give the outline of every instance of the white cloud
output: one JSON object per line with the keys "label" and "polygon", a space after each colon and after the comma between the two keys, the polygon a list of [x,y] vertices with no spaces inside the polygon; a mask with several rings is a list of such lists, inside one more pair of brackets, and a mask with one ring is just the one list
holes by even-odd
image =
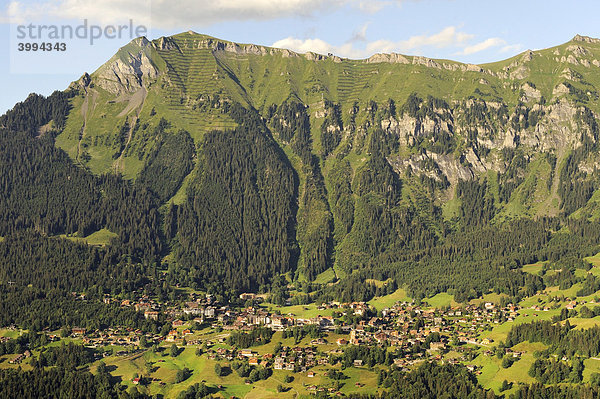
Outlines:
{"label": "white cloud", "polygon": [[[12,17],[30,21],[42,20],[50,18],[88,20],[100,23],[111,24],[131,19],[137,22],[165,29],[201,26],[206,26],[225,21],[264,20],[287,17],[301,16],[305,17],[349,6],[371,14],[377,13],[386,7],[394,5],[399,6],[405,2],[419,0],[175,0],[35,0],[14,0],[9,4],[16,4]],[[9,21],[9,6],[0,12],[0,23]]]}
{"label": "white cloud", "polygon": [[272,47],[283,48],[289,49],[300,53],[313,52],[324,54],[336,51],[336,47],[320,39],[308,39],[304,40],[292,37],[288,37],[277,41],[273,43]]}
{"label": "white cloud", "polygon": [[20,19],[39,20],[46,18],[89,20],[102,23],[115,23],[131,19],[137,22],[163,28],[170,28],[209,25],[224,21],[247,20],[265,20],[293,16],[309,16],[328,9],[334,9],[359,0],[200,0],[178,0],[176,5],[170,0],[38,0],[33,2],[12,1],[5,9],[3,20],[7,20],[11,17]]}
{"label": "white cloud", "polygon": [[375,0],[367,0],[365,1],[357,1],[359,2],[354,4],[361,10],[366,12],[370,14],[373,14],[378,12],[385,7],[391,4],[389,1]]}
{"label": "white cloud", "polygon": [[500,52],[504,53],[507,52],[516,53],[520,52],[523,48],[523,45],[519,44],[516,44],[512,45],[507,45],[501,48]]}
{"label": "white cloud", "polygon": [[452,46],[458,46],[463,44],[473,38],[475,35],[459,32],[455,26],[448,26],[438,33],[428,36],[424,35],[418,36],[414,36],[405,41],[398,42],[397,45],[400,49],[407,50],[424,47],[431,46],[439,48],[444,48]]}
{"label": "white cloud", "polygon": [[[430,35],[424,35],[412,36],[406,40],[398,41],[393,41],[382,39],[376,40],[369,42],[366,41],[366,30],[367,26],[363,26],[353,37],[350,41],[340,46],[336,46],[319,39],[308,39],[304,40],[296,38],[290,37],[278,41],[273,44],[274,47],[281,47],[303,53],[309,51],[320,53],[328,53],[330,52],[343,57],[354,58],[362,58],[367,57],[376,53],[389,53],[393,52],[412,53],[420,53],[424,48],[433,47],[438,49],[445,48],[459,48],[467,43],[474,35],[459,31],[457,27],[451,26],[444,28],[440,32]],[[367,42],[360,48],[355,46],[355,42]]]}
{"label": "white cloud", "polygon": [[6,7],[5,9],[0,11],[0,23],[22,23],[33,14],[37,14],[40,12],[44,13],[44,10],[36,11],[29,8],[24,8],[20,2],[16,1],[11,1]]}
{"label": "white cloud", "polygon": [[492,47],[498,47],[496,46],[506,45],[506,43],[503,39],[497,38],[489,38],[476,44],[467,46],[460,52],[457,54],[464,55],[471,55],[488,49]]}

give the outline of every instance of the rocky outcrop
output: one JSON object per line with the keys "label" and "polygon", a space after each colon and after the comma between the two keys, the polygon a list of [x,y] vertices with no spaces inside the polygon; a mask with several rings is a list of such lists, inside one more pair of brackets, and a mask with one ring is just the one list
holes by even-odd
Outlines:
{"label": "rocky outcrop", "polygon": [[90,76],[87,72],[82,75],[80,79],[71,83],[69,87],[70,89],[79,90],[84,90],[84,92],[86,88],[90,86],[91,80]]}
{"label": "rocky outcrop", "polygon": [[561,74],[560,76],[568,80],[575,81],[580,81],[582,76],[577,72],[570,68],[565,68]]}
{"label": "rocky outcrop", "polygon": [[[409,171],[440,180],[444,175],[452,186],[459,180],[470,179],[491,170],[502,173],[506,167],[500,151],[504,148],[521,148],[527,154],[542,152],[562,153],[571,148],[578,148],[581,144],[581,133],[587,134],[593,142],[594,138],[588,126],[580,126],[577,114],[583,110],[565,98],[563,98],[547,106],[537,102],[532,105],[523,105],[514,110],[507,117],[508,122],[517,119],[519,123],[503,123],[499,120],[475,122],[468,122],[462,115],[468,114],[469,109],[476,107],[491,116],[504,105],[496,102],[484,103],[480,101],[470,100],[460,103],[455,103],[451,110],[441,109],[434,112],[440,117],[418,119],[405,115],[397,118],[389,117],[381,121],[381,128],[389,135],[395,138],[401,146],[413,147],[417,143],[426,140],[433,144],[441,132],[456,138],[456,149],[463,149],[458,152],[454,151],[444,154],[426,150],[410,156],[402,155],[390,156],[389,161],[400,174]],[[541,98],[540,91],[526,82],[521,88],[525,97],[532,100]],[[466,137],[475,137],[475,143],[465,145]],[[529,125],[521,123],[525,115],[530,115]]]}
{"label": "rocky outcrop", "polygon": [[178,50],[180,53],[181,51],[176,43],[172,38],[168,37],[161,37],[158,41],[158,45],[157,47],[161,50]]}
{"label": "rocky outcrop", "polygon": [[324,55],[312,52],[306,52],[304,55],[305,58],[310,61],[321,61],[326,59],[327,57]]}
{"label": "rocky outcrop", "polygon": [[541,92],[534,87],[530,85],[531,84],[526,82],[526,83],[521,86],[522,95],[521,97],[521,101],[525,102],[536,101],[540,100],[541,96]]}
{"label": "rocky outcrop", "polygon": [[427,67],[432,68],[441,69],[442,66],[434,60],[432,59],[420,56],[414,56],[412,62],[415,65],[423,65]]}
{"label": "rocky outcrop", "polygon": [[155,48],[154,44],[144,37],[135,40],[123,48],[110,60],[94,73],[94,78],[98,85],[113,94],[119,94],[125,92],[135,92],[141,88],[146,86],[158,76],[158,69],[153,62]]}
{"label": "rocky outcrop", "polygon": [[569,87],[563,83],[559,83],[553,90],[553,96],[559,96],[563,94],[568,94],[570,91]]}
{"label": "rocky outcrop", "polygon": [[600,43],[600,39],[596,38],[592,38],[587,36],[583,36],[578,34],[572,39],[572,41],[579,42],[589,43],[593,43],[597,44]]}
{"label": "rocky outcrop", "polygon": [[581,144],[581,138],[576,125],[576,121],[577,107],[565,99],[562,99],[556,103],[548,106],[537,105],[535,110],[543,111],[544,116],[535,127],[532,131],[520,132],[520,144],[535,151],[546,152],[569,148],[578,148]]}
{"label": "rocky outcrop", "polygon": [[584,47],[577,45],[570,45],[568,46],[567,46],[566,50],[573,53],[576,56],[585,56],[589,54],[589,51],[584,48]]}
{"label": "rocky outcrop", "polygon": [[378,53],[370,57],[365,61],[368,63],[393,63],[406,64],[410,64],[410,62],[407,58],[400,54],[394,53],[387,54],[385,53]]}

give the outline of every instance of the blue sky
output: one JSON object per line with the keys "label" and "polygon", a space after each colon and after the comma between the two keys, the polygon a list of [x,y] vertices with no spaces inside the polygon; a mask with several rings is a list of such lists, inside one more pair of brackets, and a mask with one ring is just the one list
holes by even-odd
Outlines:
{"label": "blue sky", "polygon": [[417,0],[231,0],[22,0],[0,2],[0,50],[4,56],[0,58],[0,84],[3,89],[0,98],[0,112],[4,112],[32,92],[47,94],[65,88],[85,72],[92,72],[131,39],[128,35],[115,39],[103,38],[90,45],[88,40],[51,40],[67,42],[67,52],[18,52],[18,43],[43,42],[38,39],[17,39],[18,25],[52,25],[77,27],[85,20],[102,28],[112,25],[127,24],[130,20],[149,29],[149,39],[190,30],[233,41],[277,46],[299,51],[332,52],[343,57],[364,58],[378,52],[394,52],[475,63],[491,62],[507,58],[527,49],[546,48],[569,41],[576,33],[600,38],[600,3],[596,0],[582,0],[570,2],[549,0],[512,1]]}

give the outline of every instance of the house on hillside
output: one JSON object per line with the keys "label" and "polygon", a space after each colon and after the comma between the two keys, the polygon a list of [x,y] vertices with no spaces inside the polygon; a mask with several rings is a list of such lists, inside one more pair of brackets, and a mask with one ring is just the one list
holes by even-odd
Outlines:
{"label": "house on hillside", "polygon": [[184,325],[184,322],[183,321],[178,319],[179,320],[174,320],[172,323],[173,328],[175,328],[180,327]]}
{"label": "house on hillside", "polygon": [[173,342],[177,339],[178,335],[178,334],[177,330],[171,330],[168,334],[166,338],[166,341],[169,342]]}
{"label": "house on hillside", "polygon": [[158,311],[154,311],[148,310],[144,312],[144,316],[146,320],[147,319],[158,320],[159,313]]}

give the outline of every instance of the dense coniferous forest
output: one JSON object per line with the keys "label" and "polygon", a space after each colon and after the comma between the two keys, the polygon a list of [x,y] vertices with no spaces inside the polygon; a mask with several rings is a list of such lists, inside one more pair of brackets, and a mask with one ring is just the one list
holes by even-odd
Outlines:
{"label": "dense coniferous forest", "polygon": [[[333,247],[333,229],[334,223],[329,204],[323,175],[319,158],[311,152],[313,144],[310,129],[310,119],[305,106],[297,102],[293,101],[284,103],[271,109],[271,124],[274,131],[279,132],[279,138],[284,142],[290,142],[291,150],[300,158],[301,166],[300,171],[304,176],[305,181],[303,187],[299,187],[299,210],[296,218],[298,227],[296,237],[299,245],[302,249],[302,256],[299,263],[305,277],[311,280],[332,265]],[[334,105],[327,103],[331,108]],[[326,126],[325,121],[322,126]]]}
{"label": "dense coniferous forest", "polygon": [[166,120],[162,119],[153,133],[157,140],[156,146],[146,161],[146,164],[140,175],[136,181],[138,185],[149,188],[157,195],[161,202],[165,202],[175,194],[182,183],[184,177],[188,175],[193,167],[193,159],[195,155],[195,148],[194,143],[188,132],[184,131],[180,131],[176,133],[166,133],[165,130],[170,126]]}
{"label": "dense coniferous forest", "polygon": [[[0,292],[0,320],[3,325],[20,325],[38,331],[45,327],[57,329],[63,326],[78,326],[92,328],[106,327],[116,323],[149,331],[157,328],[156,323],[145,319],[142,314],[130,309],[122,309],[117,304],[107,305],[100,301],[105,293],[127,296],[139,289],[144,288],[158,294],[161,288],[158,279],[158,275],[148,275],[153,271],[141,264],[128,262],[126,258],[121,260],[117,250],[96,248],[55,238],[42,237],[34,232],[7,237],[0,245],[0,253],[3,259],[0,273],[3,283]],[[77,300],[71,293],[86,293],[86,300]],[[149,286],[158,286],[155,290]]]}
{"label": "dense coniferous forest", "polygon": [[[0,129],[1,150],[0,155],[1,182],[0,187],[0,234],[6,238],[0,243],[2,284],[0,288],[2,325],[16,324],[39,330],[45,327],[58,328],[62,326],[106,326],[117,322],[134,327],[150,329],[154,323],[149,323],[137,312],[108,306],[99,301],[105,293],[122,294],[127,295],[148,285],[162,247],[159,231],[158,201],[145,187],[138,188],[114,175],[96,176],[73,164],[66,154],[53,145],[53,130],[37,138],[37,128],[51,118],[60,120],[58,112],[67,112],[66,97],[56,93],[46,99],[33,95],[2,117],[2,123],[10,129]],[[119,236],[103,249],[72,242],[54,236],[61,234],[86,235],[105,227]],[[71,292],[85,292],[91,300],[75,301]],[[158,279],[154,274],[155,293],[162,291]]]}
{"label": "dense coniferous forest", "polygon": [[178,208],[177,217],[178,245],[174,249],[179,265],[187,270],[185,283],[194,287],[210,288],[214,284],[222,293],[222,286],[235,291],[253,290],[270,283],[270,279],[277,274],[293,271],[298,254],[295,239],[294,218],[296,211],[294,200],[297,193],[297,179],[293,170],[269,134],[261,119],[257,115],[238,106],[232,110],[232,115],[240,124],[235,130],[209,133],[205,136],[199,156],[199,169],[195,178],[190,184],[187,201]]}
{"label": "dense coniferous forest", "polygon": [[41,95],[33,93],[29,95],[25,101],[18,103],[8,112],[0,117],[0,127],[8,129],[13,132],[23,132],[35,137],[40,134],[40,128],[46,125],[52,121],[54,125],[50,128],[56,132],[61,130],[64,126],[71,107],[69,99],[76,95],[76,91],[68,90],[66,91],[56,91],[47,98]]}
{"label": "dense coniferous forest", "polygon": [[600,355],[600,327],[595,326],[588,329],[580,330],[571,329],[568,319],[564,325],[554,324],[548,321],[533,322],[515,326],[511,329],[506,340],[506,344],[510,346],[524,341],[539,342],[549,345],[548,353],[554,353],[571,357],[577,354],[588,357],[594,357]]}
{"label": "dense coniferous forest", "polygon": [[4,129],[0,131],[0,174],[0,235],[9,235],[24,230],[34,230],[46,235],[70,234],[75,233],[85,236],[102,228],[107,228],[121,236],[116,244],[129,254],[141,260],[152,261],[163,250],[159,233],[158,200],[146,189],[136,187],[114,175],[105,175],[97,177],[74,165],[64,152],[54,147],[52,135],[48,134],[40,138],[34,138],[27,134]]}
{"label": "dense coniferous forest", "polygon": [[600,393],[600,389],[595,386],[580,385],[574,386],[568,386],[554,385],[546,386],[542,384],[532,384],[520,387],[516,393],[510,396],[511,399],[545,398],[560,399],[588,399],[597,398]]}
{"label": "dense coniferous forest", "polygon": [[112,382],[110,374],[107,372],[94,375],[86,371],[69,370],[62,368],[50,368],[48,369],[36,369],[24,372],[12,369],[6,369],[0,370],[0,398],[12,399],[16,397],[29,399],[42,398],[71,398],[75,399],[104,398],[127,399],[132,398],[147,398],[136,391],[127,392],[125,387]]}

